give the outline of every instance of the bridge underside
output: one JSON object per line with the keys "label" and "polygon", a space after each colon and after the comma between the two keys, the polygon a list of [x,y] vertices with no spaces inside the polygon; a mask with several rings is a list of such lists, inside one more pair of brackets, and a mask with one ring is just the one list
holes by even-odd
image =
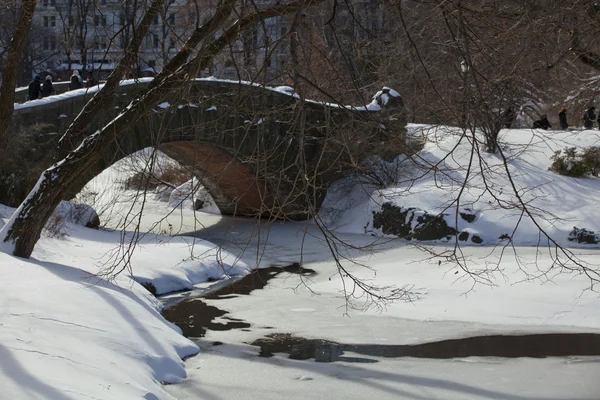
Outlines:
{"label": "bridge underside", "polygon": [[305,219],[309,217],[306,213],[298,212],[292,212],[291,207],[277,207],[277,191],[270,188],[268,184],[239,160],[223,150],[198,141],[192,142],[174,142],[163,144],[159,147],[161,151],[187,168],[191,169],[211,195],[222,213],[229,215],[259,216],[266,217],[278,217],[279,212],[285,213],[287,218],[296,219]]}

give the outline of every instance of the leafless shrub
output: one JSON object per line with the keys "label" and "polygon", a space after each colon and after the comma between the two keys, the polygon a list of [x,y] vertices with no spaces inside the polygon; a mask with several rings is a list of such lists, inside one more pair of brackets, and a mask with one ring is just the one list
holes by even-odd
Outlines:
{"label": "leafless shrub", "polygon": [[128,190],[155,190],[159,185],[164,185],[174,189],[189,180],[191,175],[188,169],[176,164],[172,164],[162,168],[158,173],[147,169],[137,171],[131,176],[125,179],[123,183],[123,187]]}

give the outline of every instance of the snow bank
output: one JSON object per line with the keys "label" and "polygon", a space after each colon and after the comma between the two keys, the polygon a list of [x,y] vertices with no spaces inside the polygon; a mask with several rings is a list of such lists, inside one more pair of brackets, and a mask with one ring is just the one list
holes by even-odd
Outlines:
{"label": "snow bank", "polygon": [[[392,167],[386,166],[386,174],[391,170],[397,175],[387,187],[377,189],[374,183],[362,182],[356,177],[348,177],[333,186],[324,202],[320,217],[330,226],[344,232],[383,236],[384,231],[374,223],[374,216],[382,211],[384,205],[396,207],[403,210],[414,208],[417,214],[440,215],[447,225],[458,231],[481,237],[484,244],[497,244],[513,234],[512,240],[514,245],[534,245],[547,243],[539,234],[538,224],[561,245],[572,246],[578,244],[567,239],[575,226],[596,232],[600,231],[600,222],[597,218],[597,200],[600,196],[600,180],[596,178],[570,178],[548,171],[553,153],[568,146],[585,147],[599,144],[600,136],[596,131],[572,132],[546,132],[527,130],[503,130],[500,136],[510,174],[520,197],[527,204],[535,220],[523,215],[517,207],[519,200],[512,189],[502,158],[497,154],[475,153],[471,163],[472,143],[469,137],[463,137],[457,129],[445,127],[431,127],[428,132],[425,146],[413,164],[400,157]],[[473,215],[474,221],[468,221],[461,216],[466,210]]]}
{"label": "snow bank", "polygon": [[100,223],[98,215],[95,210],[91,206],[84,204],[78,204],[65,201],[61,201],[53,213],[50,219],[59,220],[75,224],[94,228],[98,227]]}
{"label": "snow bank", "polygon": [[214,200],[203,185],[195,178],[194,178],[171,191],[168,200],[169,206],[175,208],[183,208],[195,210],[201,210],[204,212],[215,214],[220,214],[220,211]]}
{"label": "snow bank", "polygon": [[120,277],[113,283],[106,282],[77,267],[46,262],[22,260],[0,252],[0,279],[4,284],[0,294],[2,306],[2,328],[0,332],[0,382],[3,398],[36,399],[68,399],[83,398],[106,399],[171,399],[161,386],[163,382],[180,382],[186,375],[182,358],[196,353],[198,349],[193,343],[179,334],[178,329],[161,317],[159,304],[138,285]]}
{"label": "snow bank", "polygon": [[[0,346],[0,382],[3,398],[36,399],[60,399],[83,398],[106,399],[171,399],[160,384],[180,382],[186,375],[182,359],[199,351],[193,343],[180,335],[180,330],[161,317],[162,304],[137,282],[151,283],[158,293],[187,289],[198,283],[248,273],[247,265],[211,243],[199,239],[146,234],[133,250],[129,246],[134,234],[93,230],[66,222],[68,234],[60,239],[51,239],[44,235],[38,244],[31,260],[24,260],[0,252],[0,279],[4,284],[0,294],[1,313]],[[125,269],[109,282],[99,276],[110,276],[112,266]],[[14,209],[1,206],[0,211],[6,219]]]}
{"label": "snow bank", "polygon": [[[51,261],[65,259],[73,260],[79,265],[87,265],[86,269],[93,273],[104,273],[116,263],[119,269],[124,268],[123,275],[128,276],[141,283],[152,284],[157,294],[161,294],[188,289],[192,289],[194,285],[208,280],[223,279],[248,273],[250,269],[246,264],[214,244],[201,239],[181,236],[173,237],[164,235],[144,234],[137,238],[133,232],[122,233],[120,232],[96,231],[69,224],[69,235],[62,240],[53,241],[51,247],[43,245],[38,250],[42,258]],[[138,241],[134,248],[129,247],[133,240]],[[128,260],[128,265],[123,264],[122,260]]]}

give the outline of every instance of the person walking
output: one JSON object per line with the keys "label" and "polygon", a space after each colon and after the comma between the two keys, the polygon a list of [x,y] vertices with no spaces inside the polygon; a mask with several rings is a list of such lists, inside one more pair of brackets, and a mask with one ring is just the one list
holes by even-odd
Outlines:
{"label": "person walking", "polygon": [[48,97],[54,94],[54,90],[51,75],[47,75],[42,87],[42,97]]}
{"label": "person walking", "polygon": [[559,113],[559,120],[561,128],[561,129],[566,130],[568,129],[567,114],[567,112],[565,108],[562,108]]}
{"label": "person walking", "polygon": [[90,88],[96,85],[96,82],[92,71],[89,71],[87,75],[86,86],[86,88]]}
{"label": "person walking", "polygon": [[586,111],[584,114],[583,118],[584,124],[585,129],[593,129],[594,120],[596,119],[595,111],[595,107],[594,106],[590,106]]}
{"label": "person walking", "polygon": [[70,80],[69,87],[70,90],[75,90],[80,88],[84,85],[82,85],[81,77],[78,70],[74,70]]}
{"label": "person walking", "polygon": [[28,89],[28,94],[29,100],[34,100],[39,98],[41,93],[41,78],[39,74],[35,74],[34,78],[30,83]]}

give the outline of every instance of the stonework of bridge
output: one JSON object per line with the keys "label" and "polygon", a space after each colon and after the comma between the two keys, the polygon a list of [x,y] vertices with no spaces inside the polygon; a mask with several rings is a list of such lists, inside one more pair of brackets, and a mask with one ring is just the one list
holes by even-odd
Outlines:
{"label": "stonework of bridge", "polygon": [[[302,100],[296,95],[251,84],[207,79],[191,81],[186,90],[166,95],[164,100],[130,123],[130,133],[115,142],[114,151],[95,169],[82,179],[89,180],[117,160],[144,148],[156,146],[170,157],[192,170],[212,196],[223,214],[299,219],[308,218],[318,210],[329,184],[360,164],[361,160],[376,154],[389,159],[405,150],[406,120],[402,100],[393,90],[386,88],[379,92],[368,106],[356,107]],[[17,137],[25,138],[35,132],[44,144],[38,146],[43,154],[30,160],[39,171],[51,165],[55,142],[47,137],[59,137],[96,90],[80,90],[55,97],[52,102],[32,101],[16,108],[13,117],[12,130]],[[92,133],[117,116],[135,97],[144,92],[150,80],[143,80],[121,85],[114,96],[103,105],[103,111],[90,122],[87,133]]]}

